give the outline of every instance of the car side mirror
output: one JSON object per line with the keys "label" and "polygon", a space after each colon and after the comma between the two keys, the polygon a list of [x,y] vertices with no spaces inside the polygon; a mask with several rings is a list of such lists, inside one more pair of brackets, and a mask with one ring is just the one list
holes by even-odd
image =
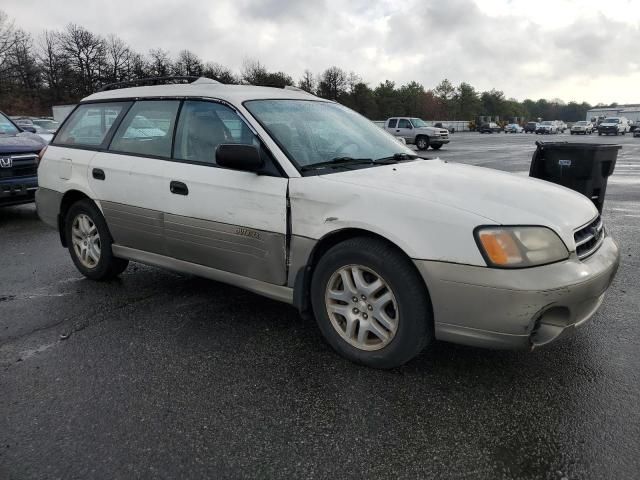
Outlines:
{"label": "car side mirror", "polygon": [[264,162],[260,155],[259,149],[255,146],[251,145],[235,144],[221,144],[217,147],[215,155],[217,164],[222,167],[236,170],[254,172],[258,172],[264,168]]}
{"label": "car side mirror", "polygon": [[36,133],[36,131],[35,127],[27,126],[23,126],[21,127],[20,127],[22,131],[24,131],[32,133]]}
{"label": "car side mirror", "polygon": [[413,126],[412,125],[408,125],[407,129],[408,128],[409,129],[413,129]]}

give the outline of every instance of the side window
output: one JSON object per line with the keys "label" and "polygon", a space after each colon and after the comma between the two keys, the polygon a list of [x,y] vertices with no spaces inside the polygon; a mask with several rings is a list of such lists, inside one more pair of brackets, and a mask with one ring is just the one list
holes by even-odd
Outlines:
{"label": "side window", "polygon": [[410,124],[409,120],[405,119],[400,119],[398,123],[398,128],[411,128],[411,124]]}
{"label": "side window", "polygon": [[125,153],[130,153],[170,158],[172,145],[173,131],[180,102],[176,100],[158,100],[146,101],[142,100],[135,103],[124,118],[113,138],[109,147],[110,151]]}
{"label": "side window", "polygon": [[240,117],[230,108],[219,103],[204,101],[185,101],[181,110],[177,128],[174,150],[174,157],[178,159],[214,164],[217,145],[233,143],[260,146],[259,142],[253,133]]}
{"label": "side window", "polygon": [[106,103],[84,104],[79,106],[65,123],[55,138],[54,144],[59,145],[76,146],[93,146],[97,147],[102,145],[116,120],[126,109],[129,103],[119,102],[121,103]]}
{"label": "side window", "polygon": [[390,119],[389,122],[388,127],[391,128],[395,128],[397,124],[397,119]]}

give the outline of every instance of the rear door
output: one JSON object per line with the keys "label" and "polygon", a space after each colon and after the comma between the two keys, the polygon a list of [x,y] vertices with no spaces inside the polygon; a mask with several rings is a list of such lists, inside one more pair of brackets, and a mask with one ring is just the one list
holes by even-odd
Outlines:
{"label": "rear door", "polygon": [[[77,107],[58,133],[47,150],[47,161],[53,165],[47,170],[55,171],[60,180],[71,180],[73,174],[74,181],[87,186],[87,173],[90,162],[97,152],[106,147],[115,124],[124,114],[130,106],[130,102],[102,102],[96,103],[83,104]],[[94,191],[98,200],[100,197],[100,189]],[[88,182],[90,188],[97,187],[92,182]]]}
{"label": "rear door", "polygon": [[161,206],[165,196],[165,170],[170,162],[174,128],[180,104],[179,100],[168,99],[166,100],[140,100],[133,104],[118,126],[111,140],[107,151],[97,153],[92,160],[89,175],[89,181],[101,202],[105,218],[115,242],[120,245],[145,251],[167,255],[163,229],[163,212]]}
{"label": "rear door", "polygon": [[[215,152],[218,145],[234,143],[260,146],[260,141],[243,120],[229,107],[224,104],[211,101],[190,100],[184,102],[177,125],[174,149],[175,162],[166,169],[163,190],[164,228],[169,255],[175,258],[279,285],[286,284],[287,179],[276,172],[263,174],[225,169],[215,163]],[[272,162],[267,152],[262,150],[266,163]]]}

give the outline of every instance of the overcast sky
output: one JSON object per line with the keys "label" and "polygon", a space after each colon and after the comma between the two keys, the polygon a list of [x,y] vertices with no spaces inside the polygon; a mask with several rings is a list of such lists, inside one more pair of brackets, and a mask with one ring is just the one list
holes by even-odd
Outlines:
{"label": "overcast sky", "polygon": [[569,101],[640,103],[640,1],[636,0],[357,0],[215,0],[211,1],[145,0],[39,0],[2,0],[0,7],[22,28],[35,35],[46,29],[61,29],[71,21],[100,34],[115,33],[137,50],[144,52],[151,48],[163,48],[174,54],[186,47],[206,60],[216,61],[239,72],[244,58],[258,59],[270,70],[283,70],[298,79],[306,67],[316,73],[331,65],[358,73],[372,88],[386,78],[400,84],[414,79],[430,89],[447,76],[455,85],[465,80],[481,90],[496,88],[515,98],[559,98]]}

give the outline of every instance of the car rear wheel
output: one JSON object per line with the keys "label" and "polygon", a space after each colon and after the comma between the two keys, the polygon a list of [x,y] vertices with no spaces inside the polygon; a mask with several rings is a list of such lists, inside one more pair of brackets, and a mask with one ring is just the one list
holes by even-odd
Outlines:
{"label": "car rear wheel", "polygon": [[429,138],[425,136],[421,136],[416,139],[416,147],[420,150],[424,150],[428,149],[429,145]]}
{"label": "car rear wheel", "polygon": [[381,240],[362,237],[347,240],[331,248],[319,261],[314,271],[311,286],[311,298],[314,313],[320,329],[330,346],[349,360],[376,368],[391,368],[403,364],[419,353],[433,338],[433,324],[429,298],[422,279],[409,259],[394,247]]}
{"label": "car rear wheel", "polygon": [[85,276],[94,280],[106,280],[114,278],[125,270],[129,262],[126,260],[114,257],[111,248],[113,241],[103,216],[95,204],[90,199],[83,199],[73,204],[68,211],[65,220],[65,236],[71,257],[78,270]]}

